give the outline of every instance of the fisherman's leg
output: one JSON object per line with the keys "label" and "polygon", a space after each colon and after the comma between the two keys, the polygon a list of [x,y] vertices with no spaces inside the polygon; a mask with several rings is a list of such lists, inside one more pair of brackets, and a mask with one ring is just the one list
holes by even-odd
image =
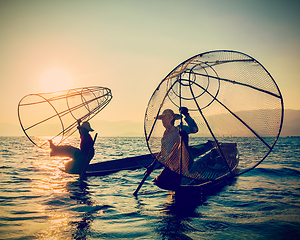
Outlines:
{"label": "fisherman's leg", "polygon": [[168,190],[176,190],[180,185],[181,180],[182,176],[165,167],[161,173],[153,180],[154,184],[160,187],[161,188]]}
{"label": "fisherman's leg", "polygon": [[73,158],[72,160],[67,162],[65,165],[65,170],[66,172],[74,174],[75,173],[80,174],[84,165],[86,158],[86,156],[78,149],[76,149],[74,153]]}
{"label": "fisherman's leg", "polygon": [[60,146],[56,146],[50,142],[50,147],[51,149],[50,156],[54,156],[69,157],[73,159],[74,157],[75,152],[79,150],[79,149],[72,146],[66,145]]}

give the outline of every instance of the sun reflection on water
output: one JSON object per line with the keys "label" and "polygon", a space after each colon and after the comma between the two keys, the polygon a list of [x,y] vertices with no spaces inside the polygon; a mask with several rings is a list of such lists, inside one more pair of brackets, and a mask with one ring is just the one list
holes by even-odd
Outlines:
{"label": "sun reflection on water", "polygon": [[[37,154],[39,155],[33,162],[33,166],[40,175],[40,179],[37,174],[33,180],[30,191],[37,195],[43,195],[42,201],[37,201],[35,205],[36,210],[47,219],[46,226],[37,236],[38,239],[70,239],[70,233],[74,227],[71,223],[77,218],[76,213],[68,210],[72,204],[77,204],[77,200],[72,199],[73,191],[81,191],[80,187],[73,189],[69,187],[70,183],[78,181],[78,175],[69,175],[60,170],[59,167],[63,168],[64,163],[70,159],[66,158],[52,157],[49,156],[49,150],[39,149]],[[67,211],[62,211],[62,206]]]}

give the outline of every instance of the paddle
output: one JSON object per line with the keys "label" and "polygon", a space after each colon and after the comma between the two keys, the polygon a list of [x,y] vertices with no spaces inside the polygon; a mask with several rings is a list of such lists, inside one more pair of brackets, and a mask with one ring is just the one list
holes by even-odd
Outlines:
{"label": "paddle", "polygon": [[154,169],[155,166],[157,162],[156,158],[151,165],[147,167],[147,169],[145,173],[145,175],[137,188],[133,194],[135,196],[137,196],[137,194],[140,189],[147,178],[151,173]]}
{"label": "paddle", "polygon": [[[86,171],[87,168],[89,164],[92,159],[92,158],[89,159],[90,154],[92,153],[92,149],[91,148],[87,156],[87,160],[84,166],[83,167],[82,171],[80,175],[80,179],[85,175]],[[98,133],[96,133],[93,141],[93,145],[91,146],[94,146]]]}

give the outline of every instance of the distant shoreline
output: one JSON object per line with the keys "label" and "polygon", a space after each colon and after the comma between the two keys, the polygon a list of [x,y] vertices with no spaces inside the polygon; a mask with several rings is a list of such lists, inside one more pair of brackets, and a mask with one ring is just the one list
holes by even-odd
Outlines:
{"label": "distant shoreline", "polygon": [[[99,136],[118,137],[144,137],[144,122],[137,122],[128,120],[120,121],[116,121],[112,122],[104,120],[93,120],[92,123],[94,130],[99,133]],[[285,109],[284,114],[284,118],[283,125],[281,130],[280,137],[296,137],[300,136],[300,110]],[[18,122],[9,122],[11,123],[4,122],[0,122],[0,136],[24,136],[23,130]],[[52,133],[48,133],[44,132],[43,134],[54,134]],[[228,133],[224,132],[225,136]]]}

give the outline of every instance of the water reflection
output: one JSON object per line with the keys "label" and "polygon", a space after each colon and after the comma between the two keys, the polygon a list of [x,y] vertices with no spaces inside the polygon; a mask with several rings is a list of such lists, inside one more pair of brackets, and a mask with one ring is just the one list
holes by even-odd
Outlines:
{"label": "water reflection", "polygon": [[155,230],[159,236],[160,235],[162,239],[193,239],[187,235],[189,235],[189,233],[197,231],[205,232],[205,228],[200,227],[194,228],[192,223],[197,219],[198,224],[199,222],[199,218],[203,217],[202,213],[198,209],[199,206],[206,206],[206,200],[211,196],[217,195],[221,192],[228,186],[234,184],[237,180],[232,180],[221,185],[219,185],[212,188],[200,191],[188,191],[176,194],[172,192],[168,195],[168,201],[162,205],[162,212],[161,217],[155,227]]}
{"label": "water reflection", "polygon": [[70,194],[70,198],[76,200],[78,204],[81,204],[92,205],[92,202],[90,196],[89,186],[87,182],[85,181],[77,180],[79,181],[68,182],[66,185],[66,189]]}
{"label": "water reflection", "polygon": [[66,185],[66,189],[70,194],[70,199],[76,200],[76,207],[71,209],[74,211],[81,212],[84,214],[79,219],[75,220],[69,222],[70,226],[72,226],[72,237],[75,239],[86,239],[90,232],[91,225],[94,219],[93,216],[93,212],[97,211],[93,206],[94,204],[90,196],[89,186],[87,182],[85,181],[77,180],[79,181],[70,182]]}
{"label": "water reflection", "polygon": [[[41,239],[85,239],[90,233],[91,226],[94,219],[93,214],[99,211],[99,207],[96,206],[91,199],[91,194],[88,182],[78,180],[74,179],[59,185],[57,182],[57,178],[55,182],[55,188],[60,188],[60,190],[51,191],[50,195],[40,204],[39,210],[48,216],[48,226],[49,227],[36,236]],[[48,187],[47,189],[53,189],[53,178],[52,181],[48,181]],[[43,183],[46,185],[47,181]]]}
{"label": "water reflection", "polygon": [[204,200],[204,196],[201,194],[186,196],[180,195],[172,193],[168,196],[168,201],[162,205],[162,216],[155,228],[155,230],[159,236],[160,235],[162,239],[192,239],[186,235],[190,231],[190,227],[189,223],[193,221],[194,218],[201,218],[202,214],[197,212],[197,207],[203,204]]}

